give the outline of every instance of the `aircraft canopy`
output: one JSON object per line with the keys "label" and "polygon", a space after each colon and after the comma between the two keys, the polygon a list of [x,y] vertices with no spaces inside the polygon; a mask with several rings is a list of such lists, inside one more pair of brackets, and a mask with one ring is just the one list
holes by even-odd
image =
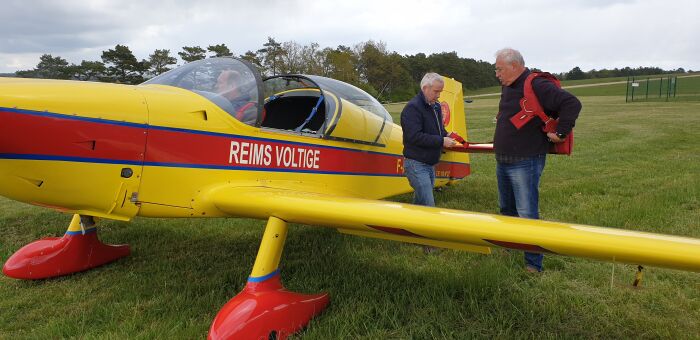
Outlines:
{"label": "aircraft canopy", "polygon": [[276,130],[282,133],[293,133],[365,144],[383,145],[391,130],[393,119],[386,109],[374,98],[364,91],[354,86],[334,79],[312,75],[277,75],[262,79],[258,71],[246,61],[228,57],[222,58],[209,58],[188,63],[151,79],[143,85],[156,84],[178,87],[194,92],[206,98],[236,119],[246,124],[257,127]]}
{"label": "aircraft canopy", "polygon": [[145,84],[157,84],[173,86],[192,91],[205,97],[240,121],[250,125],[256,125],[259,113],[259,104],[262,100],[258,85],[260,77],[250,64],[234,58],[210,58],[189,63],[148,80]]}

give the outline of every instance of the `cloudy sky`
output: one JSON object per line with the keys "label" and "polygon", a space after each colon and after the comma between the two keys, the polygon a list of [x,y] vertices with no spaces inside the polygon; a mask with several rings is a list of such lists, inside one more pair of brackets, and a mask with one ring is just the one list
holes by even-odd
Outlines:
{"label": "cloudy sky", "polygon": [[236,54],[261,48],[269,35],[279,42],[294,41],[303,45],[315,42],[322,47],[350,46],[369,40],[385,42],[388,50],[402,54],[431,53],[456,51],[459,56],[493,62],[494,52],[503,47],[517,48],[523,53],[527,65],[553,72],[567,71],[578,65],[583,70],[620,67],[656,66],[666,69],[700,70],[700,19],[700,2],[696,0],[535,0],[531,1],[495,0],[354,0],[350,1],[278,0],[20,0],[3,0],[0,15],[0,73],[34,68],[43,53],[62,57],[73,63],[100,60],[101,52],[120,44],[129,46],[138,59],[145,59],[156,49],[169,49],[174,56],[184,46],[206,46],[224,43]]}

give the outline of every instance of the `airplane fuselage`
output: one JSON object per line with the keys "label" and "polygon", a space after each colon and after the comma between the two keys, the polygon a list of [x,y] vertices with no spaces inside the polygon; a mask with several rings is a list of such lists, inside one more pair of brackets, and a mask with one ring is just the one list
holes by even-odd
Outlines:
{"label": "airplane fuselage", "polygon": [[[364,198],[381,198],[411,191],[403,174],[401,129],[393,123],[380,146],[320,138],[316,135],[278,129],[245,125],[202,96],[180,88],[158,85],[131,86],[82,82],[13,79],[0,84],[3,89],[0,101],[0,195],[24,202],[82,214],[127,220],[136,215],[156,217],[201,217],[220,216],[216,208],[200,204],[197,198],[208,188],[235,182],[244,185],[286,187]],[[437,167],[438,186],[469,174],[469,166],[463,162],[465,155],[447,155]],[[28,92],[34,93],[31,98],[25,97]]]}

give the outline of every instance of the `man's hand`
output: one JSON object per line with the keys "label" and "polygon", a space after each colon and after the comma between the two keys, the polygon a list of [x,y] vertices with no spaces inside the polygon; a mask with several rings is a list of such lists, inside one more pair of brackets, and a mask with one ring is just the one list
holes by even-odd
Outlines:
{"label": "man's hand", "polygon": [[547,136],[551,142],[556,143],[560,143],[564,142],[564,139],[560,139],[557,135],[557,134],[553,132],[549,132],[548,131]]}
{"label": "man's hand", "polygon": [[443,146],[446,148],[458,146],[458,144],[453,138],[447,137],[443,137]]}

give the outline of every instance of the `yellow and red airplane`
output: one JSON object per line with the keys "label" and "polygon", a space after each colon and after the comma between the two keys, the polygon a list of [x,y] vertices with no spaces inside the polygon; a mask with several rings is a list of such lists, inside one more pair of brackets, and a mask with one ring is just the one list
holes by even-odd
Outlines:
{"label": "yellow and red airplane", "polygon": [[[318,76],[286,75],[263,79],[249,63],[232,58],[213,58],[190,63],[136,86],[86,82],[0,78],[0,195],[75,215],[63,237],[38,240],[18,250],[3,266],[4,275],[21,279],[43,279],[90,269],[130,254],[128,246],[104,245],[97,237],[94,217],[129,220],[135,216],[156,217],[249,217],[268,221],[246,288],[224,306],[213,321],[209,338],[232,338],[285,337],[302,328],[330,302],[327,294],[307,295],[286,291],[281,283],[279,265],[289,222],[336,228],[343,233],[487,253],[493,246],[695,271],[700,271],[700,240],[689,238],[614,229],[525,219],[383,201],[378,199],[411,191],[403,174],[402,131],[381,104],[362,90],[342,82]],[[467,137],[462,92],[460,83],[447,79],[441,98],[447,130]],[[436,185],[441,186],[469,175],[469,148],[445,152],[438,166]]]}

